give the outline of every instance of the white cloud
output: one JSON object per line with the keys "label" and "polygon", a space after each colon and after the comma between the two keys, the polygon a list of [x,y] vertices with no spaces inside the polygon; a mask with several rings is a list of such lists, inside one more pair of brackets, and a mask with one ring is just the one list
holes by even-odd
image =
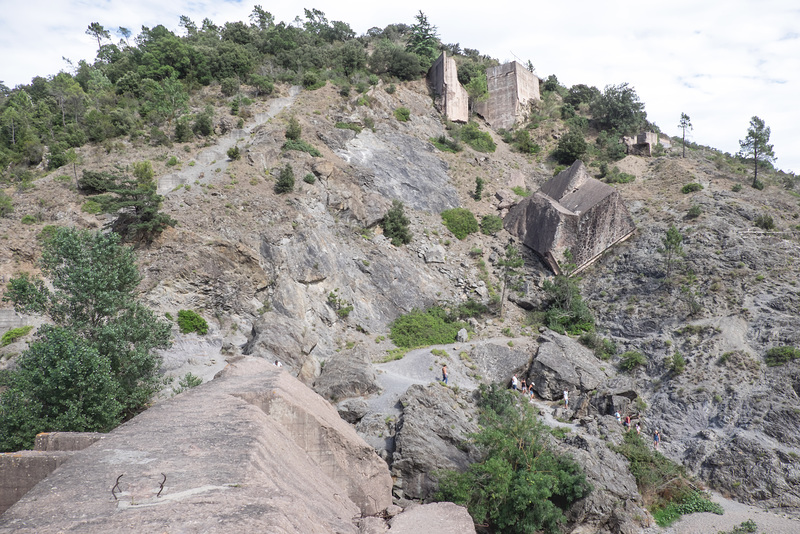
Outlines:
{"label": "white cloud", "polygon": [[308,6],[324,11],[329,20],[345,20],[359,34],[374,26],[383,27],[391,23],[411,24],[420,8],[438,28],[442,41],[476,49],[502,60],[532,60],[540,77],[553,73],[565,84],[585,83],[603,88],[606,84],[630,83],[645,103],[649,118],[667,133],[678,134],[677,123],[682,111],[692,116],[694,141],[730,152],[738,151],[738,140],[745,136],[751,115],[759,115],[770,126],[780,169],[800,171],[800,108],[793,103],[800,90],[800,8],[795,0],[729,0],[724,2],[680,0],[657,4],[634,4],[617,0],[581,0],[541,3],[500,0],[491,3],[447,0],[419,6],[393,2],[323,0],[307,3],[284,2],[276,5],[261,1],[178,0],[172,3],[152,0],[128,1],[34,0],[18,7],[5,8],[0,23],[0,79],[10,86],[29,82],[34,75],[51,75],[67,67],[61,58],[93,60],[97,43],[83,33],[90,22],[97,21],[109,30],[123,25],[137,35],[142,25],[150,27],[161,24],[180,34],[179,15],[187,15],[199,24],[207,17],[218,24],[247,19],[253,5],[259,3],[279,20],[290,22]]}

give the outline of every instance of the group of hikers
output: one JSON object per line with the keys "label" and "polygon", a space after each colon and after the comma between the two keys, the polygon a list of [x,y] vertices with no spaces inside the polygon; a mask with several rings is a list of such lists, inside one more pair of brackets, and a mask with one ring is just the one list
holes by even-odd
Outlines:
{"label": "group of hikers", "polygon": [[[520,380],[516,375],[513,375],[511,382],[511,388],[515,391],[519,391],[533,403],[534,398],[534,392],[533,388],[529,386],[524,378]],[[614,415],[618,423],[622,424],[628,433],[632,428],[632,420],[630,415],[626,415],[623,419],[618,410]],[[653,445],[656,450],[658,449],[661,441],[660,431],[655,428],[653,436]],[[563,390],[563,399],[565,408],[569,409],[569,390]],[[635,427],[637,434],[641,435],[641,426],[637,420]],[[442,373],[446,374],[446,368],[444,368]],[[446,383],[446,378],[443,379]]]}

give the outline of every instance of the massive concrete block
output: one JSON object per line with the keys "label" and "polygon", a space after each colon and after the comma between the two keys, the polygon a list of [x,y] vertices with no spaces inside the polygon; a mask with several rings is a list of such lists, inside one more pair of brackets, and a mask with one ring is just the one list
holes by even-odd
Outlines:
{"label": "massive concrete block", "polygon": [[446,52],[443,52],[430,68],[427,74],[427,81],[435,96],[434,104],[441,112],[447,115],[448,119],[455,122],[467,122],[469,117],[468,94],[458,81],[457,72],[457,66],[455,60],[446,56]]}
{"label": "massive concrete block", "polygon": [[488,68],[486,72],[489,98],[484,102],[476,103],[475,108],[476,112],[484,118],[494,129],[505,128],[512,128],[518,121],[523,120],[530,100],[540,100],[539,78],[518,62],[514,61],[500,66]]}
{"label": "massive concrete block", "polygon": [[70,452],[56,452],[22,451],[21,452],[0,454],[0,514],[5,512],[37,484],[45,478],[70,457]]}
{"label": "massive concrete block", "polygon": [[263,360],[247,358],[230,365],[220,377],[156,405],[104,436],[103,441],[76,453],[0,517],[0,533],[37,533],[79,532],[88,534],[114,532],[270,532],[314,534],[359,534],[357,522],[362,515],[381,512],[391,504],[391,478],[387,466],[327,402],[285,371]]}
{"label": "massive concrete block", "polygon": [[524,244],[536,252],[558,274],[562,272],[559,265],[565,261],[564,252],[569,249],[578,272],[587,267],[607,249],[630,236],[635,230],[634,222],[616,189],[591,177],[581,161],[576,161],[571,167],[545,183],[539,191],[511,208],[504,221],[505,229],[520,238]]}

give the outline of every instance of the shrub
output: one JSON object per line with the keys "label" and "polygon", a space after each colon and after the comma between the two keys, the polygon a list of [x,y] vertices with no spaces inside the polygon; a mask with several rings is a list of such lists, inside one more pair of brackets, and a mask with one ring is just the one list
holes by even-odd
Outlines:
{"label": "shrub", "polygon": [[196,115],[192,127],[195,134],[206,137],[214,134],[213,119],[214,112],[212,107],[208,106],[203,112]]}
{"label": "shrub", "polygon": [[566,165],[570,165],[583,156],[588,148],[588,146],[582,134],[576,131],[572,131],[562,136],[559,141],[556,149],[554,150],[553,155],[557,162]]}
{"label": "shrub", "polygon": [[302,131],[301,126],[295,117],[290,117],[287,128],[285,132],[285,136],[287,140],[292,140],[296,141],[300,139]]}
{"label": "shrub", "polygon": [[685,370],[686,362],[685,358],[683,357],[681,353],[676,351],[668,360],[668,365],[671,371],[676,374],[681,374]]}
{"label": "shrub", "polygon": [[694,183],[689,183],[683,186],[681,190],[682,193],[687,194],[693,192],[699,191],[703,189],[703,187],[701,184],[692,182]]}
{"label": "shrub", "polygon": [[438,149],[444,152],[448,152],[455,153],[460,152],[462,149],[461,145],[455,140],[449,138],[443,134],[438,137],[429,139],[432,144]]}
{"label": "shrub", "polygon": [[481,230],[483,234],[490,235],[495,233],[499,231],[503,228],[503,220],[501,217],[494,215],[484,215],[481,220]]}
{"label": "shrub", "polygon": [[0,347],[4,347],[16,341],[20,338],[28,334],[33,328],[33,326],[26,326],[15,328],[9,330],[3,334],[2,338],[0,338]]}
{"label": "shrub", "polygon": [[98,214],[102,212],[103,208],[102,204],[92,199],[87,199],[81,207],[81,211],[91,214]]}
{"label": "shrub", "polygon": [[284,168],[280,172],[279,177],[274,188],[275,192],[279,194],[291,192],[294,188],[295,180],[294,173],[291,165],[287,163]]}
{"label": "shrub", "polygon": [[238,93],[240,87],[240,83],[238,78],[232,77],[221,79],[220,86],[221,91],[224,96],[230,97]]}
{"label": "shrub", "polygon": [[358,124],[352,123],[338,122],[335,124],[335,128],[342,129],[346,129],[353,130],[357,134],[361,132],[362,128]]}
{"label": "shrub", "polygon": [[309,184],[313,184],[316,182],[316,178],[314,174],[312,173],[308,173],[304,176],[303,180],[304,182]]}
{"label": "shrub", "polygon": [[537,417],[531,404],[518,402],[517,396],[496,383],[488,387],[481,385],[480,410],[480,430],[472,438],[480,453],[481,460],[469,466],[465,472],[450,471],[442,474],[436,499],[466,506],[475,523],[488,526],[492,532],[505,533],[543,532],[549,534],[558,534],[566,519],[564,513],[572,503],[588,494],[591,488],[580,465],[568,456],[560,454],[551,446],[547,428]]}
{"label": "shrub", "polygon": [[10,196],[9,196],[4,192],[0,190],[0,217],[6,217],[11,214],[14,210],[12,201]]}
{"label": "shrub", "polygon": [[176,166],[178,163],[179,162],[176,156],[172,156],[167,160],[166,165],[169,166]]}
{"label": "shrub", "polygon": [[765,186],[764,182],[763,182],[759,180],[755,180],[752,185],[753,188],[759,190],[763,190]]}
{"label": "shrub", "polygon": [[623,370],[630,372],[638,367],[646,364],[646,357],[641,353],[637,351],[627,351],[621,355],[620,368]]}
{"label": "shrub", "polygon": [[766,354],[765,359],[766,364],[771,367],[779,366],[794,360],[800,358],[800,350],[791,346],[782,346],[778,347],[774,347],[769,349]]}
{"label": "shrub", "polygon": [[314,157],[321,157],[322,155],[320,151],[316,148],[308,143],[302,140],[293,140],[289,139],[283,144],[283,149],[288,150],[293,150],[305,152],[309,154]]}
{"label": "shrub", "polygon": [[227,150],[227,155],[229,159],[234,160],[238,160],[241,158],[241,154],[240,150],[237,146],[233,146]]}
{"label": "shrub", "polygon": [[86,170],[82,170],[82,177],[78,179],[78,186],[81,191],[87,194],[95,194],[107,192],[115,188],[122,177],[111,173]]}
{"label": "shrub", "polygon": [[473,199],[477,201],[481,201],[484,186],[486,182],[481,178],[476,176],[476,185],[475,190],[473,194]]}
{"label": "shrub", "polygon": [[446,210],[441,213],[442,218],[445,225],[459,240],[463,240],[469,234],[477,232],[479,228],[478,222],[472,212],[464,208],[455,208]]}
{"label": "shrub", "polygon": [[403,107],[401,107],[394,110],[394,115],[396,119],[402,122],[407,122],[410,118],[410,109]]}
{"label": "shrub", "polygon": [[[605,174],[605,181],[608,183],[629,183],[635,181],[635,176],[627,173],[621,172],[618,167],[614,166],[611,171]],[[601,166],[601,171],[603,170]]]}
{"label": "shrub", "polygon": [[173,393],[177,395],[187,390],[200,385],[203,383],[203,378],[192,374],[191,372],[187,372],[179,381],[177,387],[173,387]]}
{"label": "shrub", "polygon": [[687,214],[687,218],[693,219],[699,217],[702,213],[702,208],[698,205],[694,205],[688,210]]}
{"label": "shrub", "polygon": [[521,197],[526,197],[530,196],[531,192],[531,191],[521,186],[515,186],[513,187],[512,188],[512,192]]}
{"label": "shrub", "polygon": [[769,215],[763,214],[756,217],[754,221],[754,225],[767,231],[775,229],[775,224],[773,218]]}
{"label": "shrub", "polygon": [[31,225],[36,223],[37,221],[37,217],[33,215],[27,214],[21,218],[21,223],[27,225]]}
{"label": "shrub", "polygon": [[466,327],[465,323],[459,322],[450,317],[443,308],[436,306],[425,310],[413,310],[407,314],[401,316],[391,323],[389,336],[395,345],[402,348],[410,348],[440,344],[454,343],[459,330]]}
{"label": "shrub", "polygon": [[382,226],[384,231],[384,235],[391,241],[394,246],[410,243],[412,239],[412,234],[409,228],[410,222],[404,212],[404,207],[403,203],[397,200],[393,200],[392,206],[388,211],[382,222]]}
{"label": "shrub", "polygon": [[346,318],[354,308],[353,305],[338,295],[338,287],[335,290],[330,292],[327,299],[327,303],[334,309],[340,318]]}
{"label": "shrub", "polygon": [[395,84],[389,84],[385,89],[385,91],[389,94],[393,94],[396,92],[396,88]]}
{"label": "shrub", "polygon": [[469,122],[460,129],[459,134],[461,141],[467,144],[475,150],[479,152],[488,153],[495,152],[496,146],[489,133],[481,131],[476,122]]}
{"label": "shrub", "polygon": [[600,336],[593,332],[585,332],[579,336],[578,340],[580,343],[588,348],[592,349],[597,357],[603,360],[608,360],[612,356],[616,354],[616,345],[611,341]]}
{"label": "shrub", "polygon": [[740,192],[742,189],[742,184],[738,184],[738,183],[733,185],[732,190],[734,192]]}
{"label": "shrub", "polygon": [[513,147],[518,151],[525,154],[536,154],[540,152],[541,148],[538,144],[531,140],[529,130],[519,130],[514,136]]}
{"label": "shrub", "polygon": [[181,333],[185,334],[193,332],[196,332],[202,335],[206,334],[208,330],[208,325],[205,319],[195,312],[191,310],[179,310],[177,322]]}

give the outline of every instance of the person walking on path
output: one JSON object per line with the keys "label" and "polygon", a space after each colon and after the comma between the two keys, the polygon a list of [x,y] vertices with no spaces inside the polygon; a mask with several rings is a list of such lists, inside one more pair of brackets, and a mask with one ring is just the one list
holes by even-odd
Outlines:
{"label": "person walking on path", "polygon": [[526,380],[523,378],[521,382],[522,385],[521,390],[523,394],[527,394],[528,390],[528,387],[526,383]]}
{"label": "person walking on path", "polygon": [[621,416],[619,412],[617,410],[614,415],[618,423],[621,423]]}
{"label": "person walking on path", "polygon": [[636,429],[637,435],[640,435],[641,430],[640,425],[638,422],[636,425]]}
{"label": "person walking on path", "polygon": [[626,415],[624,425],[626,428],[626,432],[630,431],[631,427],[631,419],[629,415]]}
{"label": "person walking on path", "polygon": [[661,439],[660,433],[659,433],[658,429],[656,429],[653,436],[654,447],[657,451],[658,450]]}
{"label": "person walking on path", "polygon": [[565,406],[568,410],[569,406],[569,395],[567,390],[564,390],[563,392],[563,396],[565,404]]}
{"label": "person walking on path", "polygon": [[519,389],[519,382],[516,375],[513,375],[511,385],[513,390],[516,391]]}
{"label": "person walking on path", "polygon": [[448,373],[446,365],[445,364],[442,368],[442,380],[446,386],[448,383]]}

